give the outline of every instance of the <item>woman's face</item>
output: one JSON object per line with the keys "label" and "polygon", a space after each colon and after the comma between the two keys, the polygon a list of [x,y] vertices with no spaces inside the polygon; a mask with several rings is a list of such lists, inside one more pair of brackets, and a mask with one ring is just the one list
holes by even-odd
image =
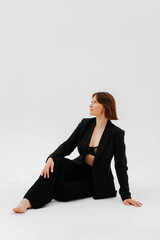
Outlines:
{"label": "woman's face", "polygon": [[92,98],[91,103],[89,106],[90,108],[90,115],[92,115],[99,116],[104,115],[105,109],[102,104],[100,104],[97,100],[96,95]]}

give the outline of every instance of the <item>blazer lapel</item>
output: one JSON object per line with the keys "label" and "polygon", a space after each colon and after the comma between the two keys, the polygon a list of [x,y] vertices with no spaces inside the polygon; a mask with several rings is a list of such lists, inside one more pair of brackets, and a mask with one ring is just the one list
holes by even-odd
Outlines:
{"label": "blazer lapel", "polygon": [[[108,120],[105,128],[102,134],[97,150],[94,161],[95,164],[95,162],[103,150],[107,145],[109,141],[112,134],[112,122],[109,120]],[[89,145],[93,132],[94,129],[96,124],[96,116],[94,119],[93,117],[91,123],[89,123],[88,130],[87,132],[86,130],[84,145],[84,155],[86,155],[86,153],[88,150]]]}
{"label": "blazer lapel", "polygon": [[84,139],[84,146],[83,144],[84,151],[84,153],[85,151],[84,156],[88,150],[89,145],[92,135],[94,128],[96,124],[96,118],[92,118],[91,121],[90,123],[89,121],[89,126],[86,127],[88,128],[84,137],[85,141]]}
{"label": "blazer lapel", "polygon": [[94,162],[95,163],[99,156],[102,152],[104,149],[105,148],[106,148],[111,137],[113,132],[113,128],[112,123],[110,120],[108,120],[105,128],[101,137],[97,150],[95,157]]}

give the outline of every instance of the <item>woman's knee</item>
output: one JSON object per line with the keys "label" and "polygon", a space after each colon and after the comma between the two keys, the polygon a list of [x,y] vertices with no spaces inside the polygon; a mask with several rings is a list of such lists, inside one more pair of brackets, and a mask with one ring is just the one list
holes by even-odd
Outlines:
{"label": "woman's knee", "polygon": [[56,158],[52,161],[54,161],[54,168],[61,167],[65,166],[66,163],[66,159],[63,157],[60,157]]}
{"label": "woman's knee", "polygon": [[64,158],[62,157],[58,157],[54,159],[53,160],[54,164],[59,164],[63,162],[64,160]]}

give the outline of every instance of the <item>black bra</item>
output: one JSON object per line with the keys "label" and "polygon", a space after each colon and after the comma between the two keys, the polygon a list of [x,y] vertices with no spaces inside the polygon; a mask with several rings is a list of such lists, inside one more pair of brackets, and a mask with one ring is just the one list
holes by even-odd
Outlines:
{"label": "black bra", "polygon": [[88,149],[87,154],[91,154],[91,155],[95,156],[98,146],[96,147],[88,147]]}

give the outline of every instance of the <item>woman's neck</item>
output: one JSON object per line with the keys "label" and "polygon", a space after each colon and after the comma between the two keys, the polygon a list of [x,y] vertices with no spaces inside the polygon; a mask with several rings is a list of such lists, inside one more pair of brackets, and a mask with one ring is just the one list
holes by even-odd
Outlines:
{"label": "woman's neck", "polygon": [[96,127],[97,129],[101,129],[105,128],[106,125],[108,121],[108,119],[104,117],[97,117],[96,115]]}

